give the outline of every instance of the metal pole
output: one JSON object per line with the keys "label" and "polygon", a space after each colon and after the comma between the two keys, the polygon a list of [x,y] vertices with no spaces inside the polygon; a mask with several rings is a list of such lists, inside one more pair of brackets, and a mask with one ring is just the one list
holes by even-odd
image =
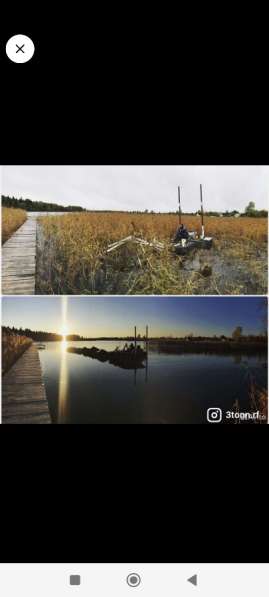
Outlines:
{"label": "metal pole", "polygon": [[136,348],[137,342],[136,333],[137,329],[136,331],[136,326],[134,326],[134,335],[135,349],[135,353],[134,370],[134,385],[136,385],[136,369],[137,371],[136,364]]}
{"label": "metal pole", "polygon": [[181,199],[180,190],[180,186],[178,186],[178,196],[179,210],[178,215],[179,213],[179,223],[181,226]]}
{"label": "metal pole", "polygon": [[146,325],[146,347],[147,359],[148,357],[148,325]]}
{"label": "metal pole", "polygon": [[204,238],[204,219],[203,202],[203,197],[202,188],[202,184],[200,184],[200,191],[201,209],[201,225],[202,230],[201,234],[201,238]]}
{"label": "metal pole", "polygon": [[146,383],[148,380],[148,325],[146,325],[146,364],[145,379]]}

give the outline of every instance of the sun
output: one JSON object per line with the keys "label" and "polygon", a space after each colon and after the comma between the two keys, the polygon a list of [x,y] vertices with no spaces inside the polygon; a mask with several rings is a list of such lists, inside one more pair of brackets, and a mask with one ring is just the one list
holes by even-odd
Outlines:
{"label": "sun", "polygon": [[62,325],[60,333],[62,337],[62,348],[66,350],[67,340],[68,331],[67,326],[67,297],[63,296],[65,297],[62,297],[62,304],[61,302],[62,310]]}
{"label": "sun", "polygon": [[66,342],[67,337],[68,333],[67,327],[65,326],[63,326],[60,332],[60,333],[62,337],[62,342]]}
{"label": "sun", "polygon": [[63,352],[65,352],[67,348],[68,343],[66,339],[67,338],[67,334],[66,331],[62,331],[61,335],[62,337],[61,344],[61,348]]}

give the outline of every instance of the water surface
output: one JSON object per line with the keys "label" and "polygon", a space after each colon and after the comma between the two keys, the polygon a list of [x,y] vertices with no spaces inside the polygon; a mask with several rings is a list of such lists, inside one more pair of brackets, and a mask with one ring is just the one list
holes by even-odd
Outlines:
{"label": "water surface", "polygon": [[125,343],[112,341],[93,341],[89,342],[50,342],[45,344],[46,349],[39,351],[49,405],[53,422],[64,423],[206,423],[206,410],[211,407],[218,407],[224,410],[232,409],[235,400],[239,400],[241,410],[250,410],[249,377],[250,373],[261,386],[266,387],[266,369],[264,365],[265,358],[256,356],[192,354],[178,355],[165,354],[149,350],[148,365],[145,369],[125,370],[108,363],[102,363],[94,359],[66,352],[67,346],[88,347],[96,346],[110,350]]}

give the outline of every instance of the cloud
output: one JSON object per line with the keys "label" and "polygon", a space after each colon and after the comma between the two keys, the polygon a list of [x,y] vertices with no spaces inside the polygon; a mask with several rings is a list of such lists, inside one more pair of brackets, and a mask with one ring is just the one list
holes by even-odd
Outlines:
{"label": "cloud", "polygon": [[269,166],[264,166],[3,166],[2,194],[65,205],[72,204],[90,209],[135,210],[173,211],[177,210],[177,186],[181,185],[182,207],[183,211],[195,211],[199,209],[199,184],[203,183],[205,209],[221,211],[236,209],[243,212],[249,201],[254,201],[258,209],[267,208],[269,191]]}

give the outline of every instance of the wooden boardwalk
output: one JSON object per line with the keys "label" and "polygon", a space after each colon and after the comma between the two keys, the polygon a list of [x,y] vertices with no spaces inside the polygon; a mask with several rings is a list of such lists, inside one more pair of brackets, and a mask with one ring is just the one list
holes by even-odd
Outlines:
{"label": "wooden boardwalk", "polygon": [[7,424],[47,424],[51,423],[51,419],[43,381],[38,349],[33,343],[2,378],[2,423]]}
{"label": "wooden boardwalk", "polygon": [[2,294],[18,295],[35,294],[36,255],[37,218],[31,215],[26,221],[12,236],[2,247]]}

